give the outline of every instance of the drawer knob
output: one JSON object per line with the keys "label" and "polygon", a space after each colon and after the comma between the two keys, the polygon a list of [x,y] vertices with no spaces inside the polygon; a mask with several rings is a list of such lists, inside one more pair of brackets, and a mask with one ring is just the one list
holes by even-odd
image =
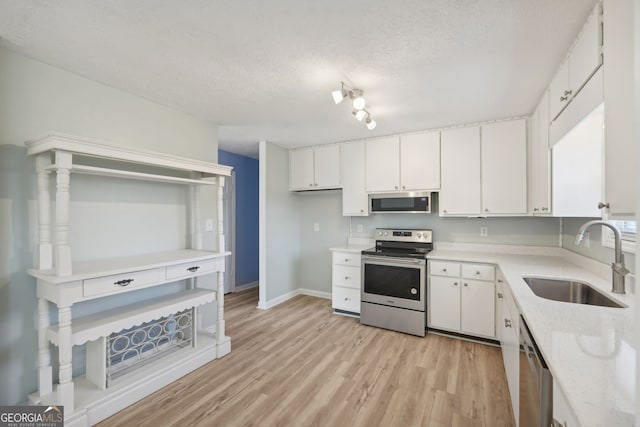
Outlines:
{"label": "drawer knob", "polygon": [[453,284],[454,286],[458,286],[458,282],[454,282]]}
{"label": "drawer knob", "polygon": [[349,276],[345,276],[345,280],[349,280],[351,278]]}
{"label": "drawer knob", "polygon": [[511,328],[511,320],[507,319],[504,319],[504,321],[505,327],[510,328]]}
{"label": "drawer knob", "polygon": [[190,272],[195,272],[201,267],[199,266],[193,266],[186,269]]}
{"label": "drawer knob", "polygon": [[345,297],[345,301],[350,301],[351,299],[349,297]]}
{"label": "drawer knob", "polygon": [[127,286],[135,280],[131,278],[128,279],[125,279],[114,282],[114,285],[125,287]]}
{"label": "drawer knob", "polygon": [[464,283],[464,287],[468,287],[468,283]]}
{"label": "drawer knob", "polygon": [[476,271],[475,275],[476,273],[476,275],[480,275],[480,271]]}
{"label": "drawer knob", "polygon": [[502,299],[503,298],[503,294],[502,293],[498,293],[497,295],[499,299]]}
{"label": "drawer knob", "polygon": [[443,267],[442,272],[447,272],[447,270],[448,269],[444,268]]}
{"label": "drawer knob", "polygon": [[349,260],[350,259],[346,258],[345,257],[344,262],[349,262]]}

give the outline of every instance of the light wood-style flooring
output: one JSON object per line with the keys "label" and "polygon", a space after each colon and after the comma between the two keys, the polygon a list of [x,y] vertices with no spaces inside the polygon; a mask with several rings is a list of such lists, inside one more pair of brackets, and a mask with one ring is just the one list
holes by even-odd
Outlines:
{"label": "light wood-style flooring", "polygon": [[257,310],[258,291],[254,289],[226,296],[225,309],[227,332],[232,341],[231,354],[206,365],[100,423],[100,427],[115,426],[363,426],[514,426],[500,350],[494,347],[431,334],[423,338],[361,325],[357,319],[332,314],[331,301],[307,296],[298,296],[270,310]]}

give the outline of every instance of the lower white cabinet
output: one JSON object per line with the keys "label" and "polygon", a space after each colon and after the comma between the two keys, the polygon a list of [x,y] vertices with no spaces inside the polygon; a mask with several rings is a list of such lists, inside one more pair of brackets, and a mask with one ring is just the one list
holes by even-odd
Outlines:
{"label": "lower white cabinet", "polygon": [[474,264],[445,261],[429,260],[429,289],[428,326],[433,328],[446,330],[480,337],[495,338],[495,267],[485,264]]}
{"label": "lower white cabinet", "polygon": [[504,366],[506,375],[511,402],[516,425],[519,419],[519,365],[520,361],[519,334],[519,312],[511,294],[508,285],[499,271],[497,275],[496,296],[496,322],[497,336],[500,341]]}
{"label": "lower white cabinet", "polygon": [[359,315],[360,311],[360,301],[361,297],[360,293],[361,283],[361,257],[360,253],[348,251],[333,251],[332,260],[332,308],[339,313]]}

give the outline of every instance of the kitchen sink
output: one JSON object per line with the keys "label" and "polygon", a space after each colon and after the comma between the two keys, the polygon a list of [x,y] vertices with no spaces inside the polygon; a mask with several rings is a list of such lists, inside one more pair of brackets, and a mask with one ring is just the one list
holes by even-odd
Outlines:
{"label": "kitchen sink", "polygon": [[571,280],[555,279],[532,277],[523,277],[523,279],[535,294],[540,297],[556,301],[620,308],[626,307],[622,304],[617,302],[601,293],[586,283]]}

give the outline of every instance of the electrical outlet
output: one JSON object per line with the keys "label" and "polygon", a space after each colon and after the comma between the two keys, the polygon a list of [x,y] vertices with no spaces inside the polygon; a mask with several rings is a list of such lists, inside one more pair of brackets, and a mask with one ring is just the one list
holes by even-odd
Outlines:
{"label": "electrical outlet", "polygon": [[319,223],[314,223],[313,228],[314,232],[319,232],[320,228]]}
{"label": "electrical outlet", "polygon": [[358,233],[362,233],[363,231],[363,225],[361,224],[357,224],[357,231]]}
{"label": "electrical outlet", "polygon": [[213,231],[214,224],[213,219],[206,219],[205,224],[205,231],[209,232]]}
{"label": "electrical outlet", "polygon": [[480,227],[480,236],[483,237],[487,237],[488,235],[488,227]]}

